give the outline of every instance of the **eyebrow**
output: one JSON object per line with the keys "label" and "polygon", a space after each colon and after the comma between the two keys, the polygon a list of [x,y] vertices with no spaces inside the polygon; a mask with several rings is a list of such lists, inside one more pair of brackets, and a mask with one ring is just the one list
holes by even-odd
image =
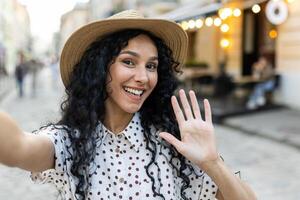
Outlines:
{"label": "eyebrow", "polygon": [[[138,58],[140,58],[140,55],[137,53],[132,51],[126,50],[128,51],[123,51],[119,54],[128,54]],[[152,58],[151,56],[149,60],[158,60],[158,57],[157,56],[153,56]]]}

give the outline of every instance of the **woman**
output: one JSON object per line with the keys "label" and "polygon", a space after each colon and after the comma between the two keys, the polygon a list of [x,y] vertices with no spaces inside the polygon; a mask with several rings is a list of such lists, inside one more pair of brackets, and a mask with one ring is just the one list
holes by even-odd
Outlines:
{"label": "woman", "polygon": [[[187,50],[187,36],[180,26],[170,21],[155,19],[146,19],[135,11],[131,10],[117,14],[108,19],[92,23],[81,28],[70,37],[63,50],[61,58],[61,69],[62,79],[66,87],[67,98],[62,105],[63,116],[59,122],[42,128],[34,134],[23,134],[16,124],[5,114],[0,114],[0,162],[10,166],[15,166],[32,172],[33,181],[51,182],[57,187],[65,199],[196,199],[208,200],[216,197],[220,199],[241,200],[256,199],[251,189],[234,176],[220,159],[217,152],[209,102],[205,99],[205,120],[201,116],[194,91],[189,92],[190,104],[183,89],[178,92],[182,108],[173,93],[177,85],[175,73],[179,73]],[[10,152],[12,146],[16,151]]]}

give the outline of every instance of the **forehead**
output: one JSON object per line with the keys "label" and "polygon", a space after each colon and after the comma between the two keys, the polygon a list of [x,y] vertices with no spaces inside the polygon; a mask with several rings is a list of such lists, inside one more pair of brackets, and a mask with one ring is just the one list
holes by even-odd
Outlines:
{"label": "forehead", "polygon": [[128,45],[123,49],[121,50],[130,50],[135,51],[140,54],[146,53],[147,54],[153,54],[150,56],[157,56],[157,48],[153,40],[148,36],[144,34],[142,34],[133,38],[128,41]]}

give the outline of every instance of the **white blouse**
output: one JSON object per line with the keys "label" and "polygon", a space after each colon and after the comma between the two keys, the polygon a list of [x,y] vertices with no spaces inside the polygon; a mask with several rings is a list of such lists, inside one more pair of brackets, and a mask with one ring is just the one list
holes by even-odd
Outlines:
{"label": "white blouse", "polygon": [[[143,129],[140,122],[140,116],[137,112],[131,121],[128,125],[120,134],[116,135],[111,132],[101,123],[97,128],[97,133],[99,136],[94,163],[89,166],[89,189],[86,200],[115,200],[123,199],[127,200],[136,199],[146,199],[148,200],[161,199],[152,192],[152,181],[147,175],[145,167],[149,162],[151,158],[151,152],[146,149],[146,141],[143,134]],[[50,126],[35,133],[45,135],[50,138],[55,147],[55,168],[38,173],[32,173],[31,178],[35,183],[50,183],[54,184],[65,200],[75,200],[75,184],[78,180],[70,172],[71,167],[70,150],[70,143],[66,132]],[[171,155],[168,148],[162,145],[163,141],[158,135],[158,131],[151,127],[151,133],[155,136],[157,154],[155,163],[150,168],[150,174],[154,177],[156,191],[163,195],[166,200],[177,200],[182,199],[180,191],[183,182],[175,170],[170,163]],[[190,187],[185,190],[186,198],[193,200],[214,200],[218,188],[209,176],[196,166],[192,164],[193,170],[185,169],[190,180]],[[178,165],[179,161],[177,159],[174,165]]]}

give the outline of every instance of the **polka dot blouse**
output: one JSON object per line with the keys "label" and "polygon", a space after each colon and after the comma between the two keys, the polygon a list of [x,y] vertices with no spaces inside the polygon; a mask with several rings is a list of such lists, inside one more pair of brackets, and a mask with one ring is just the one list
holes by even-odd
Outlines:
{"label": "polka dot blouse", "polygon": [[[97,134],[99,134],[99,139],[97,146],[95,161],[89,168],[89,189],[86,200],[109,200],[122,199],[126,200],[137,199],[146,199],[150,200],[159,199],[152,191],[152,181],[147,175],[145,167],[149,162],[151,158],[151,152],[146,149],[146,141],[143,134],[143,129],[141,125],[139,113],[136,113],[131,121],[125,129],[117,135],[112,133],[101,123],[97,128]],[[70,145],[66,132],[52,127],[47,127],[35,133],[45,135],[50,138],[55,147],[55,168],[38,173],[31,173],[31,179],[37,183],[53,183],[60,192],[64,199],[69,200],[75,200],[75,185],[77,179],[70,173],[71,161],[69,153],[71,152],[68,148]],[[164,142],[158,135],[158,131],[151,127],[151,132],[157,141],[156,144],[157,154],[155,163],[149,169],[150,174],[154,177],[156,190],[165,197],[166,200],[177,200],[182,199],[180,192],[182,184],[182,180],[170,163],[171,157],[168,148],[161,144]],[[186,173],[189,177],[191,186],[185,190],[186,198],[193,200],[214,200],[218,188],[209,176],[196,166],[192,165],[193,169]]]}

